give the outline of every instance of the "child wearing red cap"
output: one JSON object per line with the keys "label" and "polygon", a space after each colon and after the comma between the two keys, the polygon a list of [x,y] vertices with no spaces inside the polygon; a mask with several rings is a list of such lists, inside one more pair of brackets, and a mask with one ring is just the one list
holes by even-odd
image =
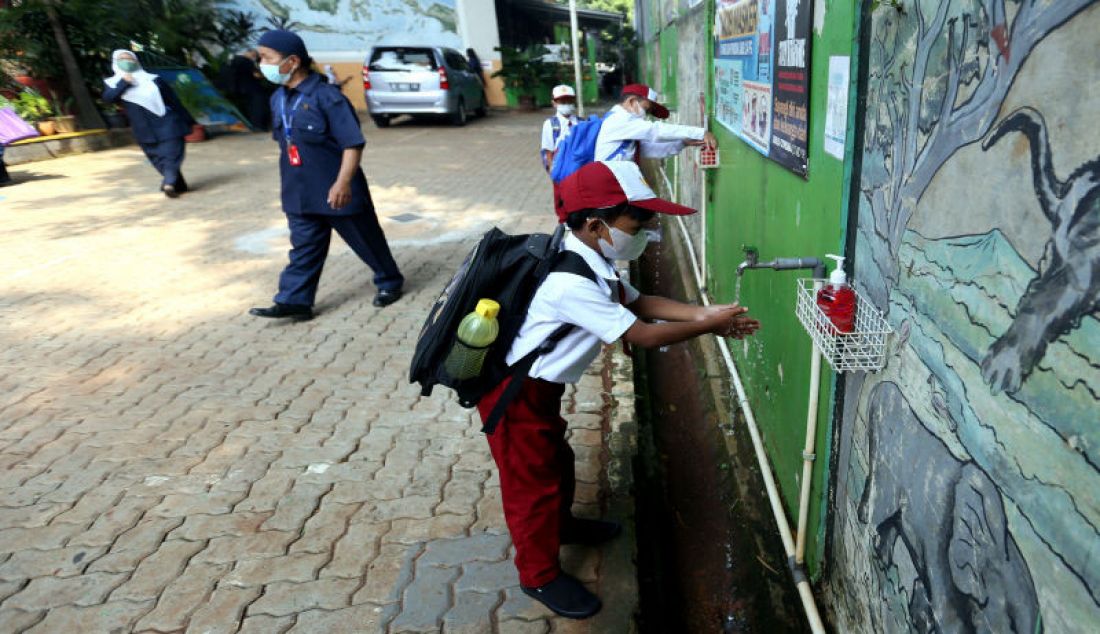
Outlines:
{"label": "child wearing red cap", "polygon": [[609,111],[597,137],[594,156],[596,161],[635,161],[639,158],[663,158],[676,154],[686,147],[704,145],[711,150],[718,144],[713,134],[701,127],[647,121],[645,116],[650,115],[663,120],[669,117],[669,110],[658,101],[660,97],[654,90],[643,84],[629,84],[623,88],[620,102]]}
{"label": "child wearing red cap", "polygon": [[[516,549],[515,561],[523,591],[564,617],[584,619],[598,612],[601,600],[559,567],[560,544],[597,544],[616,537],[622,529],[616,522],[576,518],[571,513],[574,488],[574,454],[565,439],[567,424],[559,413],[565,383],[576,383],[602,346],[620,340],[645,348],[664,346],[706,334],[740,338],[755,332],[760,324],[744,315],[748,310],[737,305],[703,307],[641,294],[617,274],[611,261],[636,259],[649,241],[644,227],[657,214],[686,215],[696,211],[655,197],[634,162],[596,163],[584,166],[561,183],[557,192],[557,214],[570,229],[561,249],[576,252],[593,271],[597,281],[567,272],[552,272],[535,293],[525,320],[506,359],[511,365],[535,349],[564,323],[575,326],[552,351],[539,357],[488,442],[499,471],[505,517]],[[510,381],[506,380],[479,402],[479,413],[486,420]],[[649,323],[645,320],[661,320],[666,323]]]}

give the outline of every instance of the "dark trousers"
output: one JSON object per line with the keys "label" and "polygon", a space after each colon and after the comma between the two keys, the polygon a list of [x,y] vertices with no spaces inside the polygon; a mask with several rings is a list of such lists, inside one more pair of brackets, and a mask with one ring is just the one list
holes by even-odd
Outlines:
{"label": "dark trousers", "polygon": [[311,214],[287,214],[291,244],[288,264],[279,278],[279,289],[273,301],[284,304],[313,306],[323,267],[328,253],[332,230],[336,231],[349,246],[374,272],[373,282],[379,290],[397,290],[402,287],[404,279],[391,253],[383,231],[373,210],[368,209],[361,213],[345,216],[335,216]]}
{"label": "dark trousers", "polygon": [[[567,423],[560,415],[564,385],[528,377],[516,398],[509,406],[494,433],[487,436],[492,455],[499,471],[504,514],[516,551],[515,562],[522,585],[530,587],[541,586],[555,579],[560,573],[559,550],[562,530],[572,519],[571,509],[575,490],[574,453],[565,438]],[[487,419],[509,381],[507,380],[480,400],[478,408],[483,420]]]}
{"label": "dark trousers", "polygon": [[185,153],[185,143],[182,137],[150,143],[140,143],[141,147],[148,159],[162,176],[162,186],[167,185],[177,186],[181,184],[180,171]]}

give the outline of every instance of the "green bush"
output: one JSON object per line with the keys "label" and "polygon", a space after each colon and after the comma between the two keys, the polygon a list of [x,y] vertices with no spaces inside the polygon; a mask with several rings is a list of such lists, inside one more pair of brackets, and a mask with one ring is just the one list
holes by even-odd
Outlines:
{"label": "green bush", "polygon": [[54,115],[54,111],[50,104],[49,100],[33,89],[27,88],[18,94],[18,96],[10,102],[17,114],[24,120],[32,123],[44,120]]}

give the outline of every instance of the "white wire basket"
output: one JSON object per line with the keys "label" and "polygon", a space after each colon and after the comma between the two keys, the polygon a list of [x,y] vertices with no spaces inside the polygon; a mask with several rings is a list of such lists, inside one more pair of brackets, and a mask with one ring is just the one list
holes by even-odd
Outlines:
{"label": "white wire basket", "polygon": [[803,278],[798,280],[796,312],[801,323],[829,364],[836,372],[857,371],[878,371],[884,368],[888,339],[893,330],[880,311],[858,291],[854,331],[850,333],[840,333],[816,303],[815,283],[828,284],[827,280]]}
{"label": "white wire basket", "polygon": [[700,169],[717,169],[720,165],[720,152],[719,148],[708,149],[704,147],[700,149],[698,165],[699,164]]}

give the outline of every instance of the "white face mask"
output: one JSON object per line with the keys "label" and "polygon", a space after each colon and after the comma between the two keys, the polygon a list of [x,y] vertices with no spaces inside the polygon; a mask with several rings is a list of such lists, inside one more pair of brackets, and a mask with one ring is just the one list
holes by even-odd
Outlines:
{"label": "white face mask", "polygon": [[636,117],[640,118],[644,118],[647,116],[647,112],[640,102],[635,101],[631,106],[625,109],[631,114]]}
{"label": "white face mask", "polygon": [[636,234],[632,235],[615,227],[608,225],[605,221],[604,225],[608,228],[612,242],[608,243],[601,238],[599,242],[600,250],[605,257],[615,260],[635,260],[643,253],[648,243],[648,232],[640,231]]}
{"label": "white face mask", "polygon": [[561,115],[566,117],[570,116],[575,113],[576,108],[574,104],[556,104],[557,113]]}

